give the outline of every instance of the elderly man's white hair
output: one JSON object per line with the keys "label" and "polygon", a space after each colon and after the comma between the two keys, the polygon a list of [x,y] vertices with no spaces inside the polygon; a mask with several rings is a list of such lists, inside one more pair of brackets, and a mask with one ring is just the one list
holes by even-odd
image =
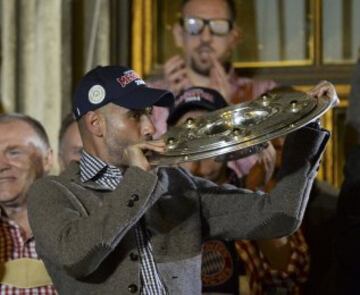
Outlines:
{"label": "elderly man's white hair", "polygon": [[50,149],[50,145],[48,136],[44,128],[41,123],[37,120],[27,115],[22,114],[18,113],[7,113],[3,114],[0,114],[0,124],[13,122],[20,121],[26,123],[33,129],[35,133],[38,137],[38,144],[36,144],[38,148],[39,148],[44,152],[48,151]]}

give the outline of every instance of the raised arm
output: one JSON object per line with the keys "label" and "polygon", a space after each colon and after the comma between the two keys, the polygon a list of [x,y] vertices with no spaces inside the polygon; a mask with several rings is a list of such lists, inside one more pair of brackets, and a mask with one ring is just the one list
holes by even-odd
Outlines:
{"label": "raised arm", "polygon": [[205,180],[196,179],[201,197],[204,219],[208,222],[210,236],[226,239],[271,239],[287,235],[295,231],[300,225],[308,199],[309,193],[318,168],[319,162],[329,136],[329,132],[309,127],[305,127],[287,136],[284,148],[283,163],[280,173],[282,178],[270,194],[240,191],[235,188],[229,190],[230,186],[218,187],[209,185]]}

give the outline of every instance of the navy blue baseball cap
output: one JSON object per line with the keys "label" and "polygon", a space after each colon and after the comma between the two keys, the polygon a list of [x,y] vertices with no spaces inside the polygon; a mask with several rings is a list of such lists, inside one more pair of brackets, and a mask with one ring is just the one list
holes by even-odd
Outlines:
{"label": "navy blue baseball cap", "polygon": [[166,90],[158,89],[147,87],[145,83],[135,71],[127,67],[121,66],[98,66],[87,73],[80,81],[73,98],[73,112],[77,120],[89,111],[93,111],[111,102],[125,108],[138,110],[154,105],[166,107],[171,107],[174,102],[174,97],[172,93]]}
{"label": "navy blue baseball cap", "polygon": [[219,92],[213,89],[202,87],[191,87],[181,92],[176,96],[175,101],[175,106],[170,112],[167,122],[170,125],[175,125],[178,120],[186,113],[195,110],[199,110],[214,111],[228,106],[227,102]]}

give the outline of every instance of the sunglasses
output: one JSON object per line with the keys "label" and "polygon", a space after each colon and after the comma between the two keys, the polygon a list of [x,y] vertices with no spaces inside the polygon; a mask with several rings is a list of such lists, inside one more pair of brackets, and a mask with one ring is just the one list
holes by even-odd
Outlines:
{"label": "sunglasses", "polygon": [[207,24],[208,28],[209,27],[211,34],[219,36],[224,36],[228,34],[231,30],[233,26],[233,22],[227,19],[205,19],[194,17],[186,17],[181,19],[180,18],[180,23],[183,28],[188,34],[193,35],[197,35],[201,34]]}

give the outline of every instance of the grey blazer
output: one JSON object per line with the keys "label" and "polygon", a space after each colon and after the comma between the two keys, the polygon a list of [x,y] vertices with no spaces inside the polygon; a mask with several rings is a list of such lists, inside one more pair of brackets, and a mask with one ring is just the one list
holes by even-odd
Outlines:
{"label": "grey blazer", "polygon": [[106,191],[93,182],[81,183],[79,176],[79,167],[75,163],[59,177],[52,176],[38,180],[30,189],[29,208],[30,223],[36,240],[37,250],[44,262],[59,294],[122,294],[137,293],[140,287],[139,262],[133,226],[142,218],[151,234],[153,253],[162,279],[169,293],[177,295],[201,294],[201,245],[204,238],[209,237],[224,239],[270,239],[290,234],[300,225],[308,199],[308,194],[315,176],[318,163],[328,137],[327,132],[306,128],[290,135],[285,146],[284,154],[289,165],[284,166],[281,180],[271,194],[255,193],[228,185],[220,187],[209,181],[189,175],[186,171],[176,168],[159,168],[149,173],[132,166],[126,170],[122,181],[115,191]]}

